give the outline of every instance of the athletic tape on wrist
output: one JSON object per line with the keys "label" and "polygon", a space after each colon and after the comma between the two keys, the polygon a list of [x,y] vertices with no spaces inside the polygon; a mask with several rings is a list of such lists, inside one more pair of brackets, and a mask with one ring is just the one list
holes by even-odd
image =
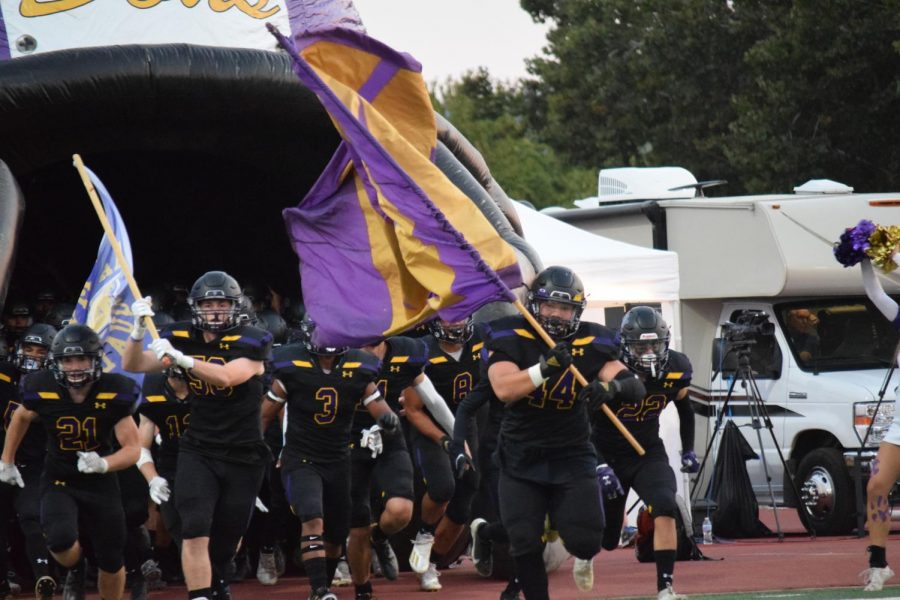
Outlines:
{"label": "athletic tape on wrist", "polygon": [[544,383],[545,379],[541,373],[541,366],[539,362],[528,369],[527,371],[530,378],[535,387],[539,387]]}

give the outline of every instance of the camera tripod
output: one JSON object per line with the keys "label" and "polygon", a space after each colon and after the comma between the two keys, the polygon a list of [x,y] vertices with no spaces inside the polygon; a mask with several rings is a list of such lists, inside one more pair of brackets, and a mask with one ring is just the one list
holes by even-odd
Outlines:
{"label": "camera tripod", "polygon": [[[795,479],[784,457],[774,431],[767,407],[760,394],[750,363],[750,347],[755,341],[734,342],[723,359],[733,352],[737,352],[737,366],[732,377],[723,403],[718,413],[713,431],[706,448],[703,460],[696,477],[693,491],[690,495],[693,502],[716,437],[720,431],[723,420],[733,396],[736,384],[740,381],[741,387],[747,392],[749,413],[751,420],[751,426],[756,432],[760,455],[776,524],[776,533],[779,541],[783,541],[784,537],[777,511],[777,505],[763,445],[761,429],[765,427],[768,431],[798,503],[802,501]],[[804,525],[814,538],[815,533],[806,510],[798,511]],[[711,490],[715,474],[708,485]]]}

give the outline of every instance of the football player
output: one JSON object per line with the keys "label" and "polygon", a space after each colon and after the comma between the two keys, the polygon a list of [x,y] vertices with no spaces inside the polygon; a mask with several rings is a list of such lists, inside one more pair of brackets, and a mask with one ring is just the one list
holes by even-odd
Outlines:
{"label": "football player", "polygon": [[[134,465],[139,455],[138,430],[132,417],[139,391],[134,381],[122,375],[102,373],[102,345],[96,333],[87,326],[74,324],[66,327],[56,335],[51,345],[48,369],[29,375],[22,383],[22,406],[15,411],[7,433],[0,465],[0,481],[24,487],[23,479],[13,460],[30,424],[39,418],[48,437],[47,454],[41,479],[41,522],[49,551],[62,566],[83,572],[82,552],[78,539],[80,515],[87,526],[87,533],[91,538],[99,570],[98,587],[103,598],[119,600],[124,591],[125,575],[122,558],[125,544],[125,520],[117,477],[112,473]],[[111,451],[110,439],[114,431],[120,447],[115,453]]]}
{"label": "football player", "polygon": [[31,309],[27,303],[21,302],[15,302],[5,308],[4,321],[7,348],[9,352],[15,351],[18,339],[21,337],[25,330],[31,326],[34,321]]}
{"label": "football player", "polygon": [[683,470],[692,473],[698,472],[700,464],[693,450],[694,432],[694,418],[687,395],[692,373],[691,363],[684,354],[669,349],[670,334],[668,326],[660,313],[651,307],[637,306],[628,311],[623,319],[620,330],[621,359],[643,383],[647,393],[641,398],[629,400],[617,398],[608,403],[610,408],[646,451],[645,456],[638,456],[605,415],[599,414],[593,417],[593,441],[598,454],[597,476],[604,497],[607,526],[603,538],[603,548],[609,550],[617,548],[622,528],[628,489],[633,488],[648,508],[654,524],[653,544],[657,575],[657,589],[660,600],[673,600],[687,598],[673,591],[673,578],[677,549],[676,524],[676,480],[659,432],[659,415],[669,403],[673,401],[679,415]]}
{"label": "football player", "polygon": [[[404,529],[411,519],[413,507],[413,469],[404,436],[400,435],[384,440],[383,452],[376,459],[369,450],[356,443],[351,450],[351,528],[348,549],[348,556],[357,599],[367,600],[373,596],[369,574],[372,547],[375,551],[385,577],[392,580],[399,576],[397,559],[387,537]],[[423,371],[428,359],[427,348],[421,340],[396,335],[364,349],[372,353],[382,361],[376,385],[392,410],[399,415],[401,410],[400,395],[410,386],[417,392],[433,413],[445,420],[449,414],[452,424],[452,416]],[[364,431],[375,425],[375,420],[359,405],[353,421],[352,441],[361,439]],[[373,485],[377,486],[377,495],[384,499],[384,507],[374,526],[370,501]]]}
{"label": "football player", "polygon": [[[181,520],[182,546],[182,565],[190,598],[210,600],[213,590],[213,573],[224,574],[247,527],[270,455],[259,429],[264,366],[271,354],[272,336],[267,332],[240,322],[242,291],[237,281],[223,271],[210,271],[199,277],[190,290],[188,301],[191,311],[191,321],[173,323],[146,351],[141,350],[145,327],[143,320],[153,315],[149,299],[136,300],[132,307],[135,320],[131,338],[123,354],[123,368],[137,372],[159,372],[173,364],[186,371],[192,393],[190,426],[180,439],[174,501]],[[225,594],[225,583],[219,575],[214,585]]]}
{"label": "football player", "polygon": [[292,509],[301,521],[301,551],[306,572],[310,580],[310,600],[337,600],[329,590],[350,526],[350,466],[351,426],[357,406],[362,406],[378,424],[362,432],[361,445],[375,456],[383,449],[384,439],[400,435],[399,418],[385,403],[376,385],[380,364],[376,356],[360,350],[316,345],[313,340],[314,324],[306,320],[306,341],[302,344],[293,344],[277,349],[273,358],[273,380],[271,389],[265,396],[263,411],[263,429],[286,406],[285,444],[281,456],[282,480]]}
{"label": "football player", "polygon": [[[424,408],[418,394],[407,392],[405,398],[406,417],[411,425],[410,439],[414,457],[424,482],[426,490],[421,502],[421,526],[414,543],[409,561],[414,571],[421,572],[420,583],[423,590],[429,591],[440,588],[437,570],[464,530],[469,517],[469,510],[478,486],[476,469],[467,469],[457,484],[448,453],[450,449],[452,429],[448,432],[442,429]],[[480,376],[480,350],[484,343],[473,337],[474,329],[471,317],[463,321],[452,323],[439,318],[430,322],[430,335],[422,338],[428,346],[429,361],[425,371],[440,396],[446,400],[452,412],[474,387]],[[476,448],[477,432],[473,424],[469,429],[469,448]]]}
{"label": "football player", "polygon": [[[510,549],[526,599],[548,599],[548,586],[542,552],[545,518],[548,514],[569,552],[576,557],[574,575],[577,587],[585,592],[593,587],[593,558],[599,550],[604,522],[595,470],[597,457],[591,443],[587,409],[596,410],[613,392],[634,400],[644,397],[643,385],[617,358],[615,332],[601,325],[579,321],[586,302],[581,280],[568,268],[553,266],[537,274],[528,296],[528,310],[557,344],[549,349],[523,316],[509,317],[489,323],[486,333],[490,353],[488,375],[495,395],[506,404],[497,453],[500,470],[499,488],[502,520],[510,538]],[[574,363],[590,384],[582,389],[568,367]]]}
{"label": "football player", "polygon": [[[44,465],[44,455],[47,450],[47,435],[42,427],[36,424],[28,429],[16,455],[16,464],[25,484],[24,488],[4,486],[0,490],[4,512],[2,522],[6,523],[14,510],[25,539],[25,551],[35,579],[35,597],[47,600],[52,597],[56,589],[56,582],[50,575],[50,558],[41,528],[40,478]],[[3,430],[8,429],[14,411],[22,405],[18,387],[19,381],[27,375],[47,368],[47,358],[57,330],[41,322],[28,328],[16,344],[16,350],[11,362],[0,362],[0,407],[3,411]],[[0,534],[0,546],[6,550],[6,527]],[[0,564],[0,577],[7,572],[5,565]],[[0,598],[7,587],[0,581]]]}

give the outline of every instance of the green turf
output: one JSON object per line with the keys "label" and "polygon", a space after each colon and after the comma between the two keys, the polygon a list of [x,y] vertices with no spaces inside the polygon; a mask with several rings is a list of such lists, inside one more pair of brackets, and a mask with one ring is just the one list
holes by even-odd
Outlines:
{"label": "green turf", "polygon": [[875,599],[882,599],[887,598],[900,600],[900,586],[889,586],[878,592],[865,592],[860,588],[805,589],[761,592],[752,592],[721,594],[690,594],[689,599],[694,600],[751,600],[839,600],[860,598]]}

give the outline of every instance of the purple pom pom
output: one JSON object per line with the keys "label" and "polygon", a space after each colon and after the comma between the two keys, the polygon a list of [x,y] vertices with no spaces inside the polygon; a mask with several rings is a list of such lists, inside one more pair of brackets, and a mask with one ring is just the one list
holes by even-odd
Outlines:
{"label": "purple pom pom", "polygon": [[867,257],[866,252],[870,247],[869,238],[875,232],[876,228],[875,224],[868,220],[861,220],[855,227],[849,228],[840,236],[840,240],[834,245],[833,250],[836,260],[845,267],[853,266],[857,264]]}

